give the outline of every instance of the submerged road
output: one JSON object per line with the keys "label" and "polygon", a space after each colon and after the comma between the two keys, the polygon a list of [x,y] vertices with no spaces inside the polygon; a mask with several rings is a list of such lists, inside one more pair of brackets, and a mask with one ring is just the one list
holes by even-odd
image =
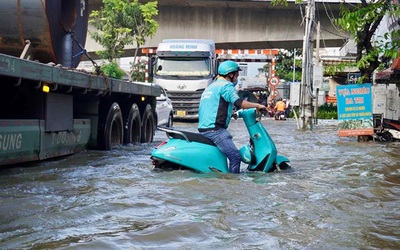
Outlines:
{"label": "submerged road", "polygon": [[[271,173],[213,174],[199,174],[187,171],[163,172],[153,171],[150,158],[151,150],[167,136],[158,130],[153,144],[121,146],[108,152],[98,151],[88,151],[62,159],[0,169],[0,249],[397,249],[400,245],[400,143],[357,142],[355,138],[338,138],[335,120],[320,120],[313,131],[298,130],[293,120],[278,121],[262,120],[276,143],[279,153],[288,157],[292,163],[293,170]],[[247,142],[248,138],[241,119],[231,123],[230,130],[238,146]],[[196,132],[196,123],[175,123],[177,128]]]}

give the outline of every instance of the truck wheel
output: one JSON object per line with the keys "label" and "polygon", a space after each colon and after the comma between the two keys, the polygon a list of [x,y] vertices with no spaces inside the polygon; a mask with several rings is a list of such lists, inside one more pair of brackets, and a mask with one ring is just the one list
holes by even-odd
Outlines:
{"label": "truck wheel", "polygon": [[141,139],[141,123],[140,112],[138,107],[137,104],[133,104],[130,110],[125,123],[125,131],[124,135],[125,135],[124,143],[128,144],[131,143],[140,143]]}
{"label": "truck wheel", "polygon": [[142,121],[142,126],[141,133],[142,131],[141,142],[144,143],[148,143],[153,141],[153,137],[155,129],[155,119],[150,105],[148,103],[144,111]]}
{"label": "truck wheel", "polygon": [[122,113],[120,107],[117,103],[113,103],[110,107],[105,121],[103,124],[100,124],[102,133],[99,133],[100,137],[99,138],[100,142],[99,144],[99,148],[105,150],[110,150],[114,146],[122,144],[123,140],[123,124]]}

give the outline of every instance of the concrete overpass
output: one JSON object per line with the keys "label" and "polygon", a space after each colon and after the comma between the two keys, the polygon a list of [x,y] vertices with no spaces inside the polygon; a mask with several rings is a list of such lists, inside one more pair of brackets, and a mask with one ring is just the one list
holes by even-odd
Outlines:
{"label": "concrete overpass", "polygon": [[[292,2],[285,6],[273,6],[268,0],[234,0],[230,1],[210,0],[158,0],[159,15],[155,18],[159,24],[159,29],[154,37],[148,39],[144,47],[155,49],[162,39],[173,38],[212,39],[216,42],[216,47],[220,49],[235,49],[302,48],[304,33],[304,5],[299,5]],[[340,47],[345,43],[348,36],[335,28],[331,20],[338,17],[340,8],[339,1],[316,2],[316,18],[321,22],[321,47]],[[90,51],[101,50],[101,47],[88,37],[86,48]],[[102,0],[89,0],[89,9],[99,9],[102,5]],[[128,49],[124,56],[129,56],[134,54]]]}

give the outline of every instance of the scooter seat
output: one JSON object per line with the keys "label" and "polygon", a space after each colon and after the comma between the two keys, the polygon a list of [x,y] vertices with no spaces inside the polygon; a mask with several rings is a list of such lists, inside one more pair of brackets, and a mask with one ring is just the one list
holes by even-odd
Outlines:
{"label": "scooter seat", "polygon": [[196,142],[210,145],[215,146],[214,142],[211,140],[198,133],[195,133],[186,131],[182,131],[174,130],[181,133],[167,132],[167,134],[171,137],[177,139],[187,140],[181,135],[184,134],[187,138],[188,140],[192,142]]}

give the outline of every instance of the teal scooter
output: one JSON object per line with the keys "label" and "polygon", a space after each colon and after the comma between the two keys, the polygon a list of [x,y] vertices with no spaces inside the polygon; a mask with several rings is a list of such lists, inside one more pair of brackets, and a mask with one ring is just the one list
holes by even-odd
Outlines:
{"label": "teal scooter", "polygon": [[[215,145],[212,141],[198,133],[194,133],[185,131],[180,131],[168,128],[159,127],[158,129],[165,132],[169,138],[169,140],[160,144],[152,151],[151,156],[155,169],[174,170],[183,169],[187,169],[202,173],[217,172],[228,173],[228,166],[226,157]],[[242,117],[250,136],[250,142],[240,148],[240,152],[243,162],[248,164],[248,171],[253,171],[272,172],[278,169],[285,170],[290,168],[289,159],[282,155],[278,155],[276,147],[271,137],[261,123],[257,118],[261,118],[254,107],[253,109],[239,110],[234,115],[235,119]]]}

